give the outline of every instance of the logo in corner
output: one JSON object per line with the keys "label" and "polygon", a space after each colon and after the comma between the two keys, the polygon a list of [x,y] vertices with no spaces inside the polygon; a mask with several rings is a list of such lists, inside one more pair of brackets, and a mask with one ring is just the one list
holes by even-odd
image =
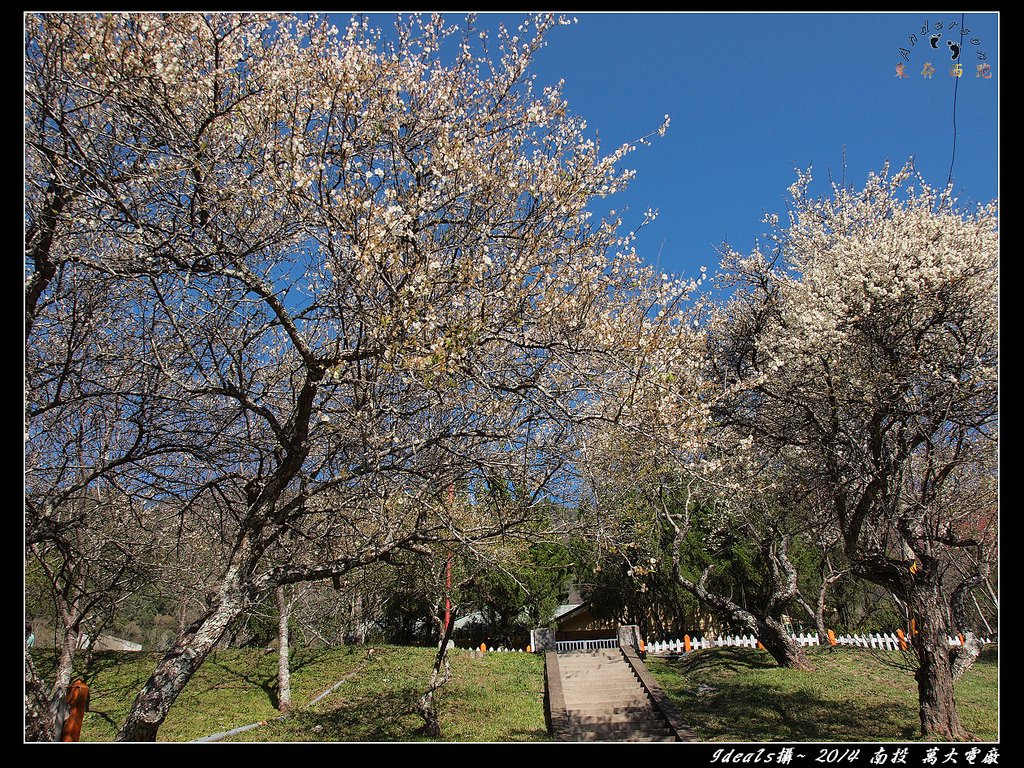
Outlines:
{"label": "logo in corner", "polygon": [[[898,53],[902,60],[895,65],[895,79],[908,79],[915,70],[924,79],[931,79],[939,69],[948,66],[949,76],[959,78],[970,72],[973,63],[976,79],[992,79],[993,70],[988,61],[988,52],[982,48],[982,41],[967,26],[963,26],[956,20],[945,21],[941,20],[931,21],[925,19],[920,28],[907,36],[906,44],[899,46]],[[970,63],[965,63],[965,59],[975,59]],[[916,56],[917,61],[912,61],[912,56]]]}

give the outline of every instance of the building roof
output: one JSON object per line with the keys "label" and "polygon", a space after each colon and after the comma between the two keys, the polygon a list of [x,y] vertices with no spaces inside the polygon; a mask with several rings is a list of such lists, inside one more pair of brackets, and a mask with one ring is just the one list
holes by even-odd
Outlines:
{"label": "building roof", "polygon": [[563,620],[578,613],[581,613],[589,607],[589,603],[583,602],[582,603],[558,605],[552,620],[556,622]]}

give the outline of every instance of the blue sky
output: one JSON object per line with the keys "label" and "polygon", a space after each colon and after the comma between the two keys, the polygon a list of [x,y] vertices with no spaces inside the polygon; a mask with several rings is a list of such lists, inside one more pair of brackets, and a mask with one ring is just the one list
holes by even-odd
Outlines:
{"label": "blue sky", "polygon": [[[665,113],[673,119],[667,135],[626,158],[638,175],[626,198],[632,211],[659,208],[661,218],[642,233],[638,247],[668,269],[690,273],[701,264],[716,265],[715,246],[727,239],[738,250],[748,250],[761,230],[762,211],[784,212],[786,189],[794,181],[793,167],[813,166],[817,189],[824,193],[829,171],[839,179],[846,146],[847,180],[859,185],[888,159],[898,167],[911,156],[928,183],[944,185],[949,172],[953,138],[952,116],[955,79],[949,75],[948,21],[959,21],[959,14],[686,14],[576,14],[579,24],[556,29],[538,60],[538,81],[565,78],[565,94],[571,108],[584,117],[610,147],[653,130]],[[970,32],[960,56],[965,69],[956,91],[957,142],[953,181],[962,201],[988,201],[998,196],[997,121],[999,75],[996,14],[967,13],[965,23]],[[977,50],[987,53],[992,79],[977,78]],[[905,78],[895,76],[902,46],[910,51]],[[943,33],[934,51],[920,33],[927,19],[931,34]],[[930,80],[920,74],[926,60],[937,69]],[[917,34],[917,44],[909,46],[910,34]]]}
{"label": "blue sky", "polygon": [[[784,213],[787,187],[795,180],[794,168],[813,166],[815,190],[824,194],[829,172],[840,179],[846,147],[847,181],[858,186],[888,159],[897,168],[913,155],[916,168],[930,184],[944,185],[949,172],[953,142],[953,79],[948,38],[960,42],[959,28],[951,35],[948,22],[960,20],[960,13],[765,13],[573,13],[579,23],[554,29],[534,65],[539,87],[565,79],[564,94],[573,112],[584,117],[607,150],[655,131],[666,113],[672,117],[666,136],[626,157],[625,165],[637,169],[637,178],[626,193],[598,203],[612,209],[627,206],[637,219],[646,208],[658,208],[661,217],[639,235],[638,250],[666,270],[693,275],[700,265],[717,266],[716,246],[726,240],[738,250],[748,251],[763,228],[763,211]],[[998,15],[969,12],[960,60],[965,68],[957,88],[957,139],[953,181],[962,202],[986,202],[998,196]],[[522,15],[480,14],[477,26],[517,25]],[[985,51],[992,78],[977,78],[978,51]],[[904,79],[895,76],[902,46],[910,51]],[[931,80],[920,74],[926,60],[936,68]],[[941,32],[936,49],[929,49],[929,35]],[[373,21],[387,26],[390,16],[373,16]],[[458,14],[446,14],[458,24]]]}
{"label": "blue sky", "polygon": [[[962,79],[951,78],[949,39],[959,42],[959,30],[949,33],[949,22],[959,23],[959,13],[576,13],[579,24],[555,29],[535,62],[539,86],[565,80],[564,93],[572,112],[584,117],[607,149],[655,130],[666,114],[673,118],[669,133],[627,157],[625,163],[638,173],[627,194],[602,201],[610,208],[628,207],[638,216],[649,207],[659,209],[659,219],[641,232],[638,247],[645,257],[668,270],[692,274],[702,264],[717,266],[716,247],[726,240],[740,252],[752,249],[764,211],[783,213],[787,186],[794,182],[794,168],[813,166],[816,190],[824,193],[829,172],[841,178],[845,145],[848,181],[857,185],[888,160],[897,168],[910,158],[929,183],[943,185],[949,172],[953,135],[953,89],[956,84],[956,151],[952,183],[962,202],[986,202],[998,197],[998,16],[994,13],[966,13]],[[510,14],[480,14],[477,26],[496,26],[501,19],[514,28],[522,16]],[[992,78],[977,78],[978,51],[986,52]],[[909,51],[903,78],[895,76],[901,46]],[[930,80],[921,75],[926,60],[937,70]],[[927,37],[942,34],[933,50]],[[921,34],[927,21],[930,35]]]}

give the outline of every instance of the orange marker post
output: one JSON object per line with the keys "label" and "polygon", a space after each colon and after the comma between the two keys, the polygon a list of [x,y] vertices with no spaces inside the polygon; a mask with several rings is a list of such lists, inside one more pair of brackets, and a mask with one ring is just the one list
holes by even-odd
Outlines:
{"label": "orange marker post", "polygon": [[910,623],[910,636],[917,634],[916,626],[916,622],[914,618],[911,618]]}
{"label": "orange marker post", "polygon": [[829,642],[831,646],[835,646],[837,643],[835,634],[833,630],[829,629],[827,632]]}
{"label": "orange marker post", "polygon": [[958,634],[958,638],[961,646],[965,646],[965,639],[963,635],[964,634]]}
{"label": "orange marker post", "polygon": [[645,644],[643,640],[644,639],[640,639],[639,644],[639,649],[641,653],[645,652]]}
{"label": "orange marker post", "polygon": [[532,653],[532,647],[531,645],[527,645],[526,650],[527,653]]}
{"label": "orange marker post", "polygon": [[757,648],[761,650],[765,650],[765,648],[762,643],[758,640],[757,643]]}
{"label": "orange marker post", "polygon": [[691,640],[688,634],[684,636],[684,649],[686,653],[691,653]]}
{"label": "orange marker post", "polygon": [[897,629],[896,634],[897,634],[901,650],[907,650],[908,646],[905,635],[902,629]]}
{"label": "orange marker post", "polygon": [[79,742],[85,711],[89,710],[89,686],[81,680],[75,680],[65,697],[70,707],[69,714],[63,725],[60,742]]}
{"label": "orange marker post", "polygon": [[481,653],[486,653],[487,649],[487,647],[485,643],[481,643],[480,648]]}

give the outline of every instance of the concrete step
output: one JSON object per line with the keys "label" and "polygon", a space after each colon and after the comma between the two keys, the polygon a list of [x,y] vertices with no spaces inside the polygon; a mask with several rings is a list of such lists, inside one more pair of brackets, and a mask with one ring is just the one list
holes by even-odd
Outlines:
{"label": "concrete step", "polygon": [[646,701],[646,693],[640,686],[631,686],[629,687],[601,688],[580,688],[572,690],[567,690],[563,689],[563,695],[567,698],[581,698],[605,700],[610,700],[620,698],[634,698],[639,697]]}
{"label": "concrete step", "polygon": [[567,691],[605,691],[609,692],[618,691],[634,691],[643,690],[643,686],[636,679],[627,681],[603,681],[599,680],[589,681],[571,680],[563,681],[563,690]]}
{"label": "concrete step", "polygon": [[599,652],[559,652],[557,655],[560,662],[564,660],[572,661],[581,660],[611,660],[624,658],[621,651],[617,649],[608,649],[607,651]]}
{"label": "concrete step", "polygon": [[601,674],[618,672],[625,673],[632,673],[631,668],[623,662],[607,662],[602,664],[559,664],[560,670],[573,673],[596,673]]}
{"label": "concrete step", "polygon": [[598,701],[602,702],[623,701],[637,701],[644,705],[648,704],[649,700],[645,692],[639,688],[629,689],[601,690],[581,690],[570,692],[563,691],[563,695],[567,702],[572,701]]}
{"label": "concrete step", "polygon": [[620,672],[621,673],[632,673],[631,667],[624,662],[607,662],[600,664],[583,664],[579,663],[571,664],[559,664],[559,669],[564,672],[581,673],[596,673],[600,674]]}
{"label": "concrete step", "polygon": [[565,663],[559,662],[559,668],[564,670],[575,671],[604,671],[620,669],[625,670],[629,669],[628,665],[621,661],[607,661],[605,662],[580,663],[582,662]]}
{"label": "concrete step", "polygon": [[618,713],[650,709],[651,705],[649,699],[638,697],[616,697],[612,698],[596,697],[576,697],[565,699],[566,710],[581,710],[594,711],[598,710],[610,713]]}
{"label": "concrete step", "polygon": [[581,698],[565,699],[566,710],[585,711],[589,713],[602,712],[609,714],[621,714],[651,708],[650,700],[638,697],[636,698],[623,698],[609,699],[595,698],[585,699]]}
{"label": "concrete step", "polygon": [[584,686],[597,685],[610,686],[614,685],[627,686],[640,685],[638,678],[619,674],[604,676],[599,674],[577,675],[562,675],[563,686]]}
{"label": "concrete step", "polygon": [[617,674],[606,675],[596,674],[587,674],[577,675],[571,674],[562,676],[563,688],[567,685],[578,687],[582,686],[601,685],[608,686],[612,685],[625,686],[641,685],[638,678]]}
{"label": "concrete step", "polygon": [[573,727],[602,728],[626,728],[644,726],[649,726],[653,728],[664,728],[669,725],[658,715],[653,712],[647,712],[642,714],[630,713],[616,713],[609,715],[600,715],[596,713],[589,713],[568,717],[569,724]]}
{"label": "concrete step", "polygon": [[599,649],[588,651],[558,652],[558,665],[561,688],[568,728],[568,738],[575,741],[676,741],[674,732],[654,705],[636,674],[619,649]]}
{"label": "concrete step", "polygon": [[636,701],[646,705],[649,700],[642,689],[616,690],[581,690],[573,692],[562,692],[566,701],[597,701],[602,702],[625,701]]}
{"label": "concrete step", "polygon": [[607,723],[597,722],[569,722],[570,731],[576,732],[595,731],[610,734],[624,734],[642,731],[664,735],[668,735],[672,733],[664,723],[653,720],[643,720],[634,722]]}
{"label": "concrete step", "polygon": [[609,720],[613,718],[621,720],[631,717],[645,717],[649,715],[660,716],[646,701],[640,704],[621,706],[605,706],[598,704],[593,704],[581,706],[567,706],[566,711],[568,716],[574,719],[588,718],[592,719]]}
{"label": "concrete step", "polygon": [[597,730],[584,731],[572,732],[571,735],[574,741],[606,741],[617,742],[621,741],[636,742],[673,742],[677,739],[669,732],[651,732],[643,730],[628,732],[609,732]]}
{"label": "concrete step", "polygon": [[580,718],[569,718],[570,727],[580,730],[624,730],[640,728],[665,729],[669,726],[666,722],[652,713],[642,717],[615,715],[606,718],[597,716]]}

